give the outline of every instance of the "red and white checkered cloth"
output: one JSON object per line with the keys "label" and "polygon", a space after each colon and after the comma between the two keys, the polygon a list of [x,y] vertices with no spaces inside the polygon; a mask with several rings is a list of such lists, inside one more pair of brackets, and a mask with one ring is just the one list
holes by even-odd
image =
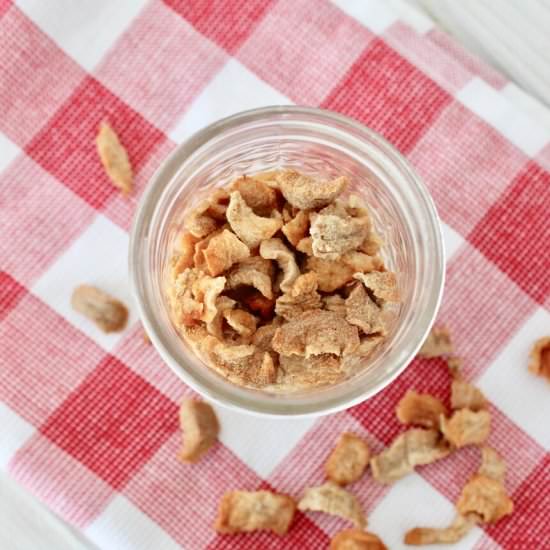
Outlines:
{"label": "red and white checkered cloth", "polygon": [[[453,329],[457,350],[465,359],[467,373],[491,399],[494,424],[489,442],[509,461],[507,486],[515,501],[515,514],[490,527],[474,529],[456,548],[536,550],[550,545],[549,386],[526,371],[527,356],[532,340],[550,332],[550,134],[508,102],[506,80],[458,48],[449,38],[412,13],[405,18],[384,0],[205,0],[0,1],[0,373],[1,465],[17,480],[101,548],[326,548],[331,536],[346,523],[321,514],[300,514],[287,538],[264,533],[241,536],[218,536],[211,527],[219,498],[226,489],[269,487],[298,497],[303,487],[323,481],[322,464],[338,433],[350,429],[364,435],[378,450],[402,430],[393,413],[397,401],[409,387],[448,399],[448,378],[440,360],[416,360],[385,392],[347,411],[320,419],[268,421],[218,409],[223,429],[220,442],[199,465],[184,466],[175,459],[180,440],[177,416],[179,398],[191,393],[162,362],[153,348],[144,343],[129,292],[126,267],[128,231],[137,202],[153,171],[176,145],[206,123],[234,112],[262,105],[292,103],[320,106],[347,114],[383,134],[407,156],[429,186],[442,218],[448,254],[446,290],[440,318]],[[369,526],[394,550],[402,547],[403,532],[416,525],[445,525],[453,518],[452,505],[468,476],[477,468],[477,451],[468,448],[391,486],[383,488],[366,475],[352,487],[369,515]],[[83,281],[99,285],[133,306],[129,328],[120,335],[103,335],[69,308],[70,291]],[[125,199],[107,180],[96,155],[94,139],[98,123],[106,117],[122,136],[136,172],[136,193]]]}

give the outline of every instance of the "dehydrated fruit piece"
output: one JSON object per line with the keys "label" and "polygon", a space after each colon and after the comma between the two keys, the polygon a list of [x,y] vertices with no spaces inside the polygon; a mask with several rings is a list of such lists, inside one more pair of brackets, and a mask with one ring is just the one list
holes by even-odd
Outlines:
{"label": "dehydrated fruit piece", "polygon": [[498,453],[493,449],[487,446],[481,448],[482,461],[478,473],[485,476],[500,482],[503,482],[506,474],[506,464]]}
{"label": "dehydrated fruit piece", "polygon": [[353,352],[359,344],[358,330],[344,321],[341,316],[333,312],[321,310],[311,310],[303,313],[277,329],[272,341],[273,349],[283,355],[298,355],[308,357],[328,353],[338,355],[345,355]]}
{"label": "dehydrated fruit piece", "polygon": [[74,310],[80,313],[95,323],[105,333],[118,332],[124,329],[127,323],[128,317],[128,311],[126,307],[122,302],[103,291],[91,285],[79,285],[73,292],[71,299],[71,304]]}
{"label": "dehydrated fruit piece", "polygon": [[337,294],[332,295],[323,296],[323,301],[324,309],[335,312],[344,317],[345,317],[346,313],[346,308],[345,299],[341,296]]}
{"label": "dehydrated fruit piece", "polygon": [[451,356],[446,358],[447,366],[450,374],[453,379],[461,379],[461,374],[463,363],[463,358],[456,356]]}
{"label": "dehydrated fruit piece", "polygon": [[294,218],[284,224],[281,230],[291,244],[296,247],[299,242],[308,235],[309,223],[309,213],[306,211],[299,211]]}
{"label": "dehydrated fruit piece", "polygon": [[226,296],[220,296],[216,298],[215,307],[216,313],[214,318],[210,322],[206,323],[206,327],[209,334],[211,334],[220,340],[223,339],[223,322],[226,311],[232,309],[236,306],[237,302]]}
{"label": "dehydrated fruit piece", "polygon": [[271,531],[279,535],[286,534],[293,520],[296,507],[294,500],[289,496],[268,491],[229,491],[224,494],[220,502],[214,528],[219,532],[228,534],[261,530]]}
{"label": "dehydrated fruit piece", "polygon": [[242,285],[252,286],[261,292],[267,299],[273,299],[272,283],[273,269],[271,261],[257,256],[253,256],[240,262],[231,269],[227,276],[228,280],[228,288],[236,288]]}
{"label": "dehydrated fruit piece", "polygon": [[532,373],[545,378],[550,382],[550,337],[544,337],[537,340],[534,344],[530,353],[529,369]]}
{"label": "dehydrated fruit piece", "polygon": [[371,256],[375,256],[379,252],[381,248],[384,243],[381,237],[373,231],[371,230],[369,234],[365,240],[359,245],[358,249],[362,252],[366,254]]}
{"label": "dehydrated fruit piece", "polygon": [[281,191],[286,200],[292,205],[301,209],[312,209],[321,207],[328,204],[344,191],[349,182],[345,175],[328,181],[315,178],[302,174],[293,170],[288,170],[278,173],[277,180]]}
{"label": "dehydrated fruit piece", "polygon": [[319,289],[324,292],[333,292],[347,283],[352,280],[355,272],[352,267],[339,261],[326,260],[313,256],[306,259],[305,268],[314,272],[317,274]]}
{"label": "dehydrated fruit piece", "polygon": [[206,237],[200,240],[195,244],[194,251],[193,260],[194,266],[198,269],[205,271],[207,270],[206,262],[204,256],[204,251],[208,246],[211,240],[215,237],[219,235],[230,226],[226,225],[216,229]]}
{"label": "dehydrated fruit piece", "polygon": [[212,322],[217,313],[216,300],[223,291],[225,286],[226,278],[224,277],[217,277],[215,278],[204,275],[193,282],[191,287],[192,293],[196,301],[203,304],[204,306],[200,319],[206,323]]}
{"label": "dehydrated fruit piece", "polygon": [[360,339],[360,343],[358,347],[354,352],[354,355],[362,357],[366,357],[372,354],[375,349],[385,340],[384,336],[378,335],[372,335],[368,336],[362,336]]}
{"label": "dehydrated fruit piece", "polygon": [[258,290],[252,290],[242,295],[241,300],[251,311],[258,314],[263,319],[269,319],[272,317],[275,306],[275,300],[265,298]]}
{"label": "dehydrated fruit piece", "polygon": [[449,419],[441,415],[440,422],[440,429],[446,439],[453,445],[458,448],[468,445],[475,444],[482,444],[488,437],[490,432],[491,416],[489,412],[484,410],[475,412],[468,409],[462,409],[454,412]]}
{"label": "dehydrated fruit piece", "polygon": [[260,243],[266,239],[270,239],[283,225],[282,219],[261,217],[255,214],[252,209],[248,206],[238,191],[233,191],[230,196],[230,202],[226,212],[227,219],[232,229],[243,242],[250,248],[254,248],[260,245]]}
{"label": "dehydrated fruit piece", "polygon": [[293,252],[287,248],[281,239],[275,238],[263,240],[260,246],[259,252],[261,257],[267,259],[276,261],[284,274],[279,284],[280,289],[284,292],[289,291],[296,279],[300,275],[300,271],[296,263]]}
{"label": "dehydrated fruit piece", "polygon": [[220,221],[225,221],[226,219],[225,215],[230,196],[228,192],[223,188],[216,188],[213,192],[208,198],[206,202],[207,206],[205,212],[213,218]]}
{"label": "dehydrated fruit piece", "polygon": [[433,327],[427,337],[418,354],[423,357],[431,358],[449,355],[453,354],[454,350],[451,339],[450,331],[444,326]]}
{"label": "dehydrated fruit piece", "polygon": [[176,238],[175,247],[175,254],[173,257],[171,262],[172,266],[172,277],[173,279],[186,268],[193,267],[194,262],[193,258],[195,253],[195,246],[198,241],[199,240],[189,233],[182,233]]}
{"label": "dehydrated fruit piece", "polygon": [[441,441],[439,433],[435,430],[411,429],[397,436],[388,448],[370,460],[372,474],[375,479],[382,483],[391,483],[412,472],[415,466],[428,464],[443,458],[449,454],[449,448]]}
{"label": "dehydrated fruit piece", "polygon": [[351,194],[348,198],[346,207],[345,207],[348,214],[354,217],[367,217],[370,215],[366,204],[364,200],[359,196],[355,194]]}
{"label": "dehydrated fruit piece", "polygon": [[346,310],[346,320],[351,324],[359,327],[365,334],[369,334],[379,332],[384,334],[386,329],[381,316],[381,310],[375,302],[370,297],[367,293],[363,285],[357,284],[348,297],[345,302]]}
{"label": "dehydrated fruit piece", "polygon": [[279,317],[275,317],[271,323],[258,327],[252,338],[252,344],[255,345],[258,350],[265,351],[272,351],[272,347],[271,342],[276,330],[282,323],[282,319]]}
{"label": "dehydrated fruit piece", "polygon": [[513,503],[507,494],[505,489],[501,482],[483,475],[475,474],[470,480],[463,489],[456,505],[459,513],[464,516],[472,514],[479,516],[484,523],[492,523],[497,521],[503,517],[513,512]]}
{"label": "dehydrated fruit piece", "polygon": [[131,192],[133,184],[133,175],[131,166],[126,149],[122,145],[116,133],[107,122],[103,121],[100,125],[99,131],[96,140],[96,146],[102,164],[108,176],[114,185],[122,191],[125,196]]}
{"label": "dehydrated fruit piece", "polygon": [[397,406],[396,413],[397,417],[401,423],[419,425],[428,428],[438,428],[440,421],[440,416],[445,415],[446,411],[442,402],[438,399],[428,394],[420,394],[413,390],[409,390],[399,402]]}
{"label": "dehydrated fruit piece", "polygon": [[336,484],[329,481],[320,486],[307,488],[298,504],[298,509],[302,511],[315,511],[322,512],[340,517],[352,521],[355,526],[361,528],[365,527],[366,521],[360,503],[354,495]]}
{"label": "dehydrated fruit piece", "polygon": [[456,378],[452,381],[451,388],[451,405],[452,409],[460,409],[467,408],[473,411],[478,411],[487,407],[487,401],[481,391],[473,385],[460,378]]}
{"label": "dehydrated fruit piece", "polygon": [[240,335],[244,337],[252,336],[256,330],[257,320],[254,316],[247,312],[240,309],[227,309],[223,314],[229,326],[235,330]]}
{"label": "dehydrated fruit piece", "polygon": [[212,407],[206,402],[190,399],[186,399],[181,402],[179,417],[181,429],[183,433],[183,445],[179,455],[180,461],[193,463],[198,461],[212,446],[216,442],[219,431],[219,424],[215,413]]}
{"label": "dehydrated fruit piece", "polygon": [[305,311],[315,309],[321,308],[321,298],[317,290],[318,285],[317,280],[317,276],[314,272],[310,272],[297,277],[289,291],[285,293],[276,300],[275,312],[282,317],[288,320],[293,319]]}
{"label": "dehydrated fruit piece", "polygon": [[277,193],[264,182],[254,177],[250,177],[245,175],[236,179],[229,188],[233,191],[238,191],[245,202],[257,215],[269,217],[273,210],[277,208]]}
{"label": "dehydrated fruit piece", "polygon": [[203,253],[207,268],[211,276],[216,276],[228,269],[234,264],[241,261],[250,256],[250,252],[247,246],[237,238],[237,236],[228,230],[223,230],[220,234],[213,237],[209,242]]}
{"label": "dehydrated fruit piece", "polygon": [[475,516],[471,516],[465,517],[459,514],[450,526],[445,528],[434,528],[418,527],[410,530],[405,534],[404,543],[410,545],[447,544],[455,543],[459,541],[474,527],[477,522]]}
{"label": "dehydrated fruit piece", "polygon": [[380,257],[368,255],[362,252],[356,251],[350,251],[341,256],[341,260],[344,264],[352,269],[354,273],[360,272],[363,273],[374,271],[379,271],[385,268],[383,261]]}
{"label": "dehydrated fruit piece", "polygon": [[397,281],[395,273],[391,272],[379,272],[376,271],[368,273],[355,273],[354,278],[362,282],[365,287],[373,294],[375,299],[381,304],[388,302],[399,302],[400,298],[397,288]]}
{"label": "dehydrated fruit piece", "polygon": [[322,354],[306,358],[295,355],[291,356],[279,355],[279,362],[278,383],[284,386],[292,387],[294,389],[309,389],[315,387],[321,387],[334,384],[342,380],[346,373],[342,370],[339,358],[331,354]]}
{"label": "dehydrated fruit piece", "polygon": [[369,463],[370,453],[367,443],[360,437],[352,433],[342,433],[336,445],[325,464],[325,471],[328,479],[340,485],[345,485],[360,479]]}
{"label": "dehydrated fruit piece", "polygon": [[333,214],[324,213],[323,209],[320,213],[311,215],[311,219],[310,234],[312,238],[312,247],[314,256],[325,259],[332,260],[337,260],[345,253],[355,249],[364,241],[369,229],[368,219],[364,218],[343,217]]}
{"label": "dehydrated fruit piece", "polygon": [[296,246],[296,249],[300,252],[304,253],[308,256],[313,256],[313,244],[312,246],[313,241],[311,237],[305,237],[299,241]]}
{"label": "dehydrated fruit piece", "polygon": [[330,550],[388,550],[379,537],[369,532],[365,532],[358,529],[347,529],[336,534],[331,541]]}
{"label": "dehydrated fruit piece", "polygon": [[196,300],[192,293],[192,286],[205,274],[195,268],[187,268],[178,275],[169,293],[173,312],[175,320],[185,326],[191,326],[196,324],[201,319],[204,309],[204,304]]}

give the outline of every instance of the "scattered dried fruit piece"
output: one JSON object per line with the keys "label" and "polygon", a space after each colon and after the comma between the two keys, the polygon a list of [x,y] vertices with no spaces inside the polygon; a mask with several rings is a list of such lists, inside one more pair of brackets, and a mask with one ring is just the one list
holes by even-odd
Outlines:
{"label": "scattered dried fruit piece", "polygon": [[418,354],[423,357],[431,358],[449,355],[452,355],[454,351],[449,330],[443,326],[438,327],[433,327],[421,348]]}
{"label": "scattered dried fruit piece", "polygon": [[281,230],[291,244],[296,247],[299,242],[308,235],[309,223],[309,213],[306,211],[299,211],[296,216],[284,225]]}
{"label": "scattered dried fruit piece", "polygon": [[232,229],[243,242],[250,248],[254,248],[260,245],[260,243],[266,239],[270,239],[283,225],[282,219],[261,217],[255,214],[252,209],[248,206],[241,195],[237,190],[230,194],[230,202],[226,212],[227,219]]}
{"label": "scattered dried fruit piece", "polygon": [[429,464],[449,455],[449,449],[440,438],[439,433],[435,430],[411,429],[397,436],[388,448],[370,460],[372,474],[375,479],[382,483],[392,483],[412,472],[415,466]]}
{"label": "scattered dried fruit piece", "polygon": [[179,458],[184,462],[188,462],[195,463],[213,446],[217,439],[219,431],[219,423],[216,415],[212,407],[206,402],[190,399],[184,399],[181,404],[179,414],[180,426],[183,433],[183,446],[179,454]]}
{"label": "scattered dried fruit piece", "polygon": [[239,240],[237,236],[227,229],[222,231],[219,235],[214,236],[209,242],[203,253],[207,268],[211,276],[215,277],[231,267],[232,265],[245,259],[250,256],[250,252],[247,246]]}
{"label": "scattered dried fruit piece", "polygon": [[322,292],[333,292],[353,279],[354,269],[340,261],[326,260],[313,256],[306,259],[305,268],[316,273],[318,278],[319,288]]}
{"label": "scattered dried fruit piece", "polygon": [[108,176],[114,185],[120,189],[125,196],[131,192],[133,184],[133,175],[131,166],[126,149],[122,145],[116,133],[107,122],[103,121],[100,126],[96,141],[97,150],[102,164]]}
{"label": "scattered dried fruit piece", "polygon": [[409,390],[399,402],[396,409],[396,414],[399,421],[404,424],[413,424],[422,426],[428,428],[439,428],[440,416],[445,415],[446,411],[442,402],[438,399],[428,394],[420,394],[413,390]]}
{"label": "scattered dried fruit piece", "polygon": [[457,510],[463,516],[467,516],[473,514],[480,517],[484,523],[492,523],[497,521],[503,517],[513,512],[513,503],[507,494],[505,489],[501,482],[484,475],[476,474],[470,480],[463,489],[457,503]]}
{"label": "scattered dried fruit piece", "polygon": [[355,273],[354,278],[362,282],[367,289],[372,293],[377,301],[381,304],[388,302],[399,302],[400,298],[397,286],[397,279],[395,273],[391,272],[382,272],[375,271],[367,273]]}
{"label": "scattered dried fruit piece", "polygon": [[289,170],[278,173],[277,180],[284,198],[292,205],[301,209],[312,209],[321,207],[327,205],[343,192],[348,185],[348,180],[344,175],[335,179],[327,181],[308,176],[292,170]]}
{"label": "scattered dried fruit piece", "polygon": [[358,529],[347,529],[336,534],[331,541],[330,550],[388,550],[379,537],[369,532],[365,532]]}
{"label": "scattered dried fruit piece", "polygon": [[262,241],[259,250],[260,256],[265,259],[271,260],[275,260],[284,274],[279,284],[280,289],[284,292],[288,292],[291,288],[296,279],[300,275],[300,271],[296,263],[293,253],[285,245],[281,239],[277,238],[270,238]]}
{"label": "scattered dried fruit piece", "polygon": [[273,299],[272,283],[273,269],[271,261],[257,256],[253,256],[240,262],[232,268],[227,276],[228,280],[228,288],[232,289],[242,285],[252,286],[261,292],[263,296],[269,299]]}
{"label": "scattered dried fruit piece", "polygon": [[475,412],[468,409],[462,409],[454,412],[449,419],[441,415],[440,422],[440,429],[445,438],[453,445],[458,448],[473,444],[477,445],[483,443],[488,437],[490,432],[491,416],[489,412],[485,410]]}
{"label": "scattered dried fruit piece", "polygon": [[352,521],[355,526],[361,528],[365,527],[366,521],[360,503],[354,495],[336,484],[329,481],[320,486],[307,488],[302,498],[298,504],[298,509],[302,511],[315,511],[322,512],[340,517]]}
{"label": "scattered dried fruit piece", "polygon": [[536,375],[544,377],[550,382],[550,337],[544,337],[537,340],[534,344],[530,353],[530,357],[529,370]]}
{"label": "scattered dried fruit piece", "polygon": [[477,522],[475,516],[471,515],[467,517],[458,515],[450,526],[445,528],[432,528],[418,527],[410,530],[405,534],[404,543],[410,545],[448,544],[458,542],[467,535],[470,530],[474,527]]}
{"label": "scattered dried fruit piece", "polygon": [[127,323],[128,317],[128,311],[126,307],[122,302],[103,291],[91,285],[79,285],[73,292],[71,299],[71,304],[74,309],[95,323],[105,333],[118,332],[124,329]]}
{"label": "scattered dried fruit piece", "polygon": [[279,355],[279,369],[277,382],[282,386],[294,389],[304,389],[319,388],[325,386],[334,384],[342,380],[346,373],[342,370],[339,358],[331,354],[322,354],[306,358],[295,355],[289,356]]}
{"label": "scattered dried fruit piece", "polygon": [[236,179],[229,188],[233,191],[238,191],[246,203],[257,215],[269,217],[271,213],[277,206],[277,193],[264,182],[254,177],[250,177],[245,175]]}
{"label": "scattered dried fruit piece", "polygon": [[306,357],[323,354],[345,355],[353,352],[359,344],[359,338],[357,328],[347,323],[337,313],[321,310],[308,310],[277,329],[272,341],[273,349],[283,355],[298,355]]}
{"label": "scattered dried fruit piece", "polygon": [[358,480],[363,474],[369,463],[370,453],[367,443],[360,437],[352,433],[342,433],[335,447],[329,456],[325,466],[325,471],[328,479],[340,485],[345,485]]}
{"label": "scattered dried fruit piece", "polygon": [[474,411],[478,411],[487,407],[487,400],[481,391],[473,385],[460,378],[456,378],[452,381],[451,388],[451,405],[452,409],[462,409],[466,408]]}
{"label": "scattered dried fruit piece", "polygon": [[217,517],[214,526],[217,532],[230,534],[242,532],[248,532],[260,530],[271,531],[279,535],[286,534],[293,520],[296,507],[294,500],[289,496],[268,491],[229,491],[224,494],[220,502]]}
{"label": "scattered dried fruit piece", "polygon": [[453,379],[461,379],[462,375],[463,359],[457,356],[451,356],[446,358],[448,369],[450,374]]}
{"label": "scattered dried fruit piece", "polygon": [[321,298],[317,290],[318,285],[317,280],[317,276],[314,272],[310,272],[297,277],[289,291],[285,293],[276,300],[275,312],[282,317],[288,320],[295,318],[305,311],[315,309],[321,308]]}
{"label": "scattered dried fruit piece", "polygon": [[493,449],[487,446],[481,448],[482,461],[478,473],[481,475],[488,477],[500,482],[504,482],[507,467],[500,455]]}
{"label": "scattered dried fruit piece", "polygon": [[229,309],[224,312],[224,317],[231,328],[232,328],[239,334],[244,337],[252,336],[256,330],[257,320],[253,315],[243,310],[237,309]]}
{"label": "scattered dried fruit piece", "polygon": [[346,319],[349,323],[358,327],[366,334],[376,333],[378,332],[384,334],[386,329],[381,316],[381,310],[375,302],[370,297],[363,286],[357,283],[345,302],[346,310]]}

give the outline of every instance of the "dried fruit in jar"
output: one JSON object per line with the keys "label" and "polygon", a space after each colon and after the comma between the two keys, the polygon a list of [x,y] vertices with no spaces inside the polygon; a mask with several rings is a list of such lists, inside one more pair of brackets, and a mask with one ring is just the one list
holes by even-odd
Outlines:
{"label": "dried fruit in jar", "polygon": [[276,314],[288,320],[295,318],[307,310],[318,309],[321,307],[321,296],[317,291],[318,285],[317,280],[317,276],[313,271],[299,276],[298,275],[291,288],[277,299],[275,307]]}
{"label": "dried fruit in jar", "polygon": [[245,202],[257,215],[269,217],[272,211],[277,208],[277,194],[275,190],[271,188],[265,183],[258,179],[244,175],[238,178],[231,184],[230,189],[233,191],[238,191]]}
{"label": "dried fruit in jar", "polygon": [[279,369],[277,381],[282,387],[297,389],[305,389],[318,388],[335,384],[343,380],[345,373],[342,368],[340,359],[336,356],[331,354],[321,354],[306,358],[295,355],[289,356],[279,355]]}
{"label": "dried fruit in jar", "polygon": [[273,274],[272,261],[255,256],[253,256],[240,262],[233,267],[227,275],[228,281],[228,288],[233,289],[243,285],[253,287],[260,291],[262,295],[269,299],[273,299],[272,280]]}
{"label": "dried fruit in jar", "polygon": [[259,251],[261,257],[265,259],[276,261],[283,274],[279,284],[280,289],[284,292],[290,290],[296,279],[300,275],[300,271],[295,260],[294,253],[285,245],[281,239],[275,238],[271,238],[262,241]]}
{"label": "dried fruit in jar", "polygon": [[331,293],[340,288],[353,279],[354,272],[353,268],[340,261],[325,260],[314,256],[307,258],[305,268],[317,274],[319,289],[323,292]]}
{"label": "dried fruit in jar", "polygon": [[114,185],[122,191],[124,195],[128,195],[131,191],[133,186],[133,173],[126,149],[122,145],[117,134],[107,122],[103,121],[100,125],[99,131],[96,140],[96,146],[102,164],[108,176]]}
{"label": "dried fruit in jar", "polygon": [[179,458],[184,462],[189,462],[194,463],[200,460],[205,453],[216,443],[219,432],[219,423],[214,410],[208,403],[192,399],[184,399],[181,404],[179,416],[181,429],[183,433],[183,445],[179,454]]}
{"label": "dried fruit in jar", "polygon": [[214,277],[222,273],[234,264],[243,260],[250,256],[250,251],[246,245],[234,234],[230,231],[226,229],[219,234],[215,236],[209,241],[207,247],[202,251],[209,274]]}
{"label": "dried fruit in jar", "polygon": [[400,301],[399,293],[397,287],[397,281],[395,273],[391,272],[382,272],[374,271],[367,273],[358,273],[354,275],[354,278],[362,282],[365,287],[370,291],[378,303],[382,304],[386,302],[391,302],[395,303]]}
{"label": "dried fruit in jar", "polygon": [[283,225],[281,230],[290,243],[295,247],[303,238],[307,237],[309,228],[309,213],[306,211],[299,211],[292,219]]}
{"label": "dried fruit in jar", "polygon": [[351,292],[345,302],[346,312],[346,318],[347,322],[360,328],[365,334],[380,333],[384,334],[387,331],[381,315],[381,310],[378,306],[367,293],[362,284],[357,284]]}
{"label": "dried fruit in jar", "polygon": [[328,479],[339,485],[345,485],[358,480],[363,474],[369,463],[370,455],[368,444],[360,437],[352,433],[342,433],[335,447],[332,451],[325,465],[325,471]]}

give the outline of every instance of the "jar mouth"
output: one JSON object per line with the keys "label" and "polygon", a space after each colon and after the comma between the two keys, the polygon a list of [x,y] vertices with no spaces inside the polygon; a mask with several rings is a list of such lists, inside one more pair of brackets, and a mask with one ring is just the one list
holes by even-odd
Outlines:
{"label": "jar mouth", "polygon": [[[442,234],[437,211],[428,190],[401,154],[381,136],[354,120],[339,114],[321,109],[291,106],[273,106],[242,112],[220,120],[202,129],[176,148],[156,171],[140,201],[130,236],[129,267],[132,288],[145,329],[162,358],[183,381],[205,397],[224,406],[254,414],[273,417],[321,415],[338,411],[362,402],[380,391],[394,380],[413,359],[428,333],[439,309],[444,285],[445,263]],[[410,309],[383,363],[373,365],[367,381],[359,379],[348,387],[320,389],[307,395],[285,394],[271,395],[237,386],[213,373],[210,369],[182,352],[181,339],[170,332],[171,323],[162,306],[156,277],[159,266],[158,236],[167,222],[169,209],[174,205],[180,191],[199,171],[202,163],[224,155],[245,132],[256,132],[259,145],[264,140],[285,139],[290,127],[307,144],[314,133],[319,144],[326,142],[359,163],[377,159],[373,169],[379,169],[394,188],[390,189],[400,212],[412,228],[408,245],[417,263],[414,280],[408,282],[411,286],[416,307]]]}

